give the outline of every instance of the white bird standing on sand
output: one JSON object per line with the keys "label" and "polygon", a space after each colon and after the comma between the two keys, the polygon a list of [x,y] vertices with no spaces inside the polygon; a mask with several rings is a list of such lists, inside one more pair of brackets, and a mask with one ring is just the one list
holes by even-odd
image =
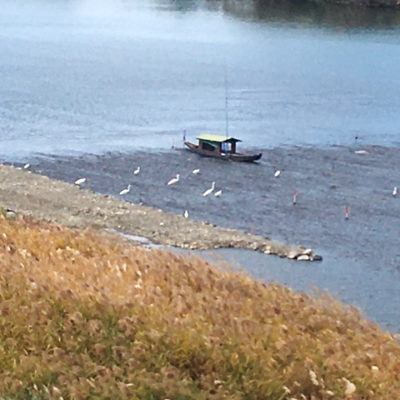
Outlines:
{"label": "white bird standing on sand", "polygon": [[183,218],[188,218],[189,216],[188,210],[185,210],[183,216],[185,217]]}
{"label": "white bird standing on sand", "polygon": [[393,192],[392,193],[393,197],[396,197],[398,192],[398,190],[397,186],[394,186]]}
{"label": "white bird standing on sand", "polygon": [[74,184],[79,186],[85,183],[86,182],[86,178],[81,178],[77,179],[74,183]]}
{"label": "white bird standing on sand", "polygon": [[173,177],[170,181],[169,179],[168,185],[172,185],[177,183],[179,180],[180,176],[178,173],[174,179]]}
{"label": "white bird standing on sand", "polygon": [[282,171],[279,170],[275,171],[274,175],[275,177],[279,177],[279,176],[281,172]]}
{"label": "white bird standing on sand", "polygon": [[195,169],[191,172],[196,175],[199,174],[200,170],[201,169]]}
{"label": "white bird standing on sand", "polygon": [[220,197],[222,193],[222,190],[219,190],[215,192],[214,195],[216,197]]}
{"label": "white bird standing on sand", "polygon": [[120,193],[120,195],[124,195],[130,192],[131,186],[131,184],[129,184],[128,187],[120,191],[119,195]]}
{"label": "white bird standing on sand", "polygon": [[134,175],[138,175],[140,171],[140,166],[138,166],[133,172]]}
{"label": "white bird standing on sand", "polygon": [[212,182],[212,184],[211,188],[207,189],[203,194],[204,197],[208,196],[210,194],[214,191],[215,187],[215,182]]}

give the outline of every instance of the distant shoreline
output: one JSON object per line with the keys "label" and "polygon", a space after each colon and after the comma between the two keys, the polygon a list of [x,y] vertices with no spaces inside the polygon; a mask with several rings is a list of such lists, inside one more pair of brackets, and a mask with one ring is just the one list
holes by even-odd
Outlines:
{"label": "distant shoreline", "polygon": [[[389,8],[387,9],[396,8],[400,8],[400,2],[397,0],[308,0],[307,2],[310,4],[328,4],[350,6],[358,7],[363,8],[365,7],[373,9],[374,8]],[[269,4],[269,0],[260,0],[257,2],[267,5]],[[294,2],[289,0],[288,2]]]}
{"label": "distant shoreline", "polygon": [[[334,4],[348,6],[361,7],[359,8],[365,7],[373,9],[383,8],[392,9],[399,9],[400,3],[398,0],[323,0],[323,2],[330,4]],[[321,3],[321,0],[312,0],[309,2]]]}

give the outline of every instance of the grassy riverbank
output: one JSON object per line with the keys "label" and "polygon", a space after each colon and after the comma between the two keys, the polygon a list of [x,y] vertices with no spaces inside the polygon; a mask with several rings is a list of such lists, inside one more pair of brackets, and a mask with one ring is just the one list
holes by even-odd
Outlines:
{"label": "grassy riverbank", "polygon": [[345,307],[331,298],[318,298],[294,292],[279,285],[266,285],[225,269],[215,267],[198,258],[184,258],[165,251],[137,248],[113,236],[92,231],[74,231],[60,226],[18,218],[8,219],[2,216],[0,220],[0,336],[0,393],[4,398],[21,399],[107,399],[243,399],[327,399],[334,398],[377,399],[398,398],[400,393],[398,371],[400,348],[394,337],[362,318],[357,311]]}

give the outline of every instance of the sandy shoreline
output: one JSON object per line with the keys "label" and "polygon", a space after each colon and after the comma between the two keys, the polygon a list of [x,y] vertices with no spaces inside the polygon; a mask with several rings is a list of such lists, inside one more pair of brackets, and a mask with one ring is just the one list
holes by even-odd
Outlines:
{"label": "sandy shoreline", "polygon": [[36,218],[48,220],[74,228],[81,228],[92,227],[117,231],[127,234],[145,237],[155,243],[190,249],[209,249],[225,247],[230,247],[256,250],[268,254],[303,260],[316,260],[321,259],[311,250],[304,247],[286,245],[258,236],[232,229],[220,228],[205,222],[196,221],[151,207],[134,204],[106,195],[97,194],[86,188],[82,189],[75,185],[33,173],[28,170],[2,165],[0,169],[0,203],[2,207]]}

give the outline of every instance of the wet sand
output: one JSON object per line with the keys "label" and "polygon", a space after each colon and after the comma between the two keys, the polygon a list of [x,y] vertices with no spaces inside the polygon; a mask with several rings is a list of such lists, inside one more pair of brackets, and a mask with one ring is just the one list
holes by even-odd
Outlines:
{"label": "wet sand", "polygon": [[[177,149],[162,153],[147,153],[141,152],[130,154],[111,153],[103,155],[79,155],[75,157],[43,156],[31,161],[33,171],[72,183],[78,178],[84,176],[88,178],[93,191],[118,197],[121,190],[130,183],[133,189],[123,198],[128,201],[154,207],[180,215],[187,209],[191,219],[252,233],[288,244],[301,244],[312,248],[323,256],[324,250],[344,258],[351,258],[377,268],[398,268],[400,255],[398,244],[400,205],[400,197],[392,197],[393,186],[400,186],[400,149],[371,146],[317,148],[295,147],[264,150],[261,162],[254,164],[244,164],[203,158],[182,149]],[[203,192],[211,186],[212,181],[216,182],[216,190],[222,189],[221,197],[202,197]],[[177,184],[168,186],[167,182],[179,173],[181,178]],[[296,206],[292,203],[294,190],[298,193]],[[138,176],[132,173],[138,166],[142,167]],[[349,219],[345,219],[345,206],[349,208]],[[276,170],[282,171],[278,179],[274,175]],[[191,172],[195,169],[200,169],[200,173],[196,175]]]}

